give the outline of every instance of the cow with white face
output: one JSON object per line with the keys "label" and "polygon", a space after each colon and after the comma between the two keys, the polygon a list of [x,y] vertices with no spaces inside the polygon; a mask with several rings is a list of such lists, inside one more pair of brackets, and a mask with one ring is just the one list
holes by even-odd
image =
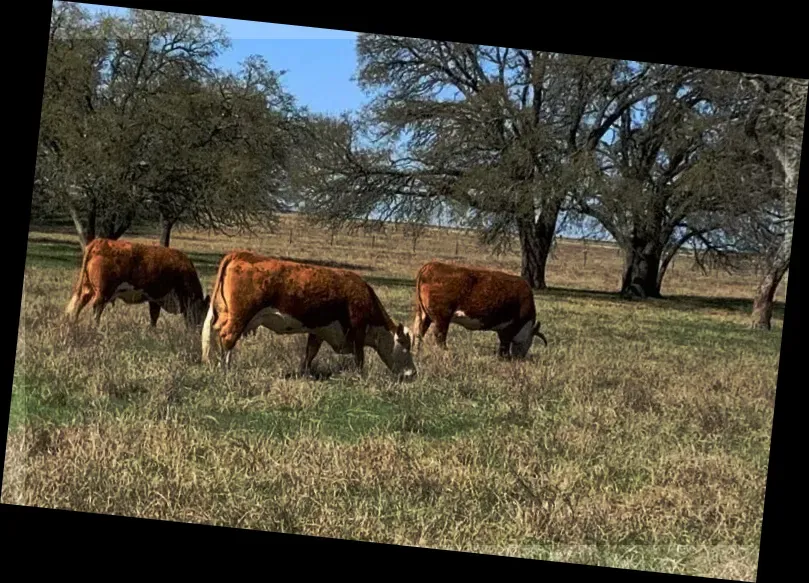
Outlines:
{"label": "cow with white face", "polygon": [[495,331],[499,338],[498,356],[503,357],[526,358],[536,336],[547,346],[547,340],[540,330],[540,323],[536,319],[536,311],[532,289],[523,278],[503,272],[434,261],[421,266],[416,279],[416,315],[414,323],[414,347],[419,351],[423,337],[433,323],[435,327],[435,336],[439,346],[446,350],[446,339],[449,327],[453,323],[471,331]]}
{"label": "cow with white face", "polygon": [[214,349],[229,367],[233,347],[241,337],[262,326],[278,334],[308,334],[307,343],[300,369],[301,373],[309,374],[313,360],[325,341],[337,354],[353,354],[357,368],[362,370],[364,363],[364,350],[366,346],[373,348],[391,372],[400,380],[415,380],[416,371],[411,352],[412,335],[407,328],[391,319],[373,289],[358,275],[350,271],[311,265],[261,256],[249,251],[236,251],[225,256],[220,263],[202,333],[202,362],[210,362]]}
{"label": "cow with white face", "polygon": [[105,307],[119,299],[128,304],[148,303],[151,327],[156,326],[161,309],[171,314],[182,314],[188,328],[198,327],[202,324],[208,307],[209,297],[203,297],[203,290],[196,270],[190,258],[179,250],[156,245],[144,244],[126,241],[97,238],[90,242],[85,249],[78,279],[66,310],[66,316],[75,323],[86,304],[92,305],[95,323],[98,324]]}

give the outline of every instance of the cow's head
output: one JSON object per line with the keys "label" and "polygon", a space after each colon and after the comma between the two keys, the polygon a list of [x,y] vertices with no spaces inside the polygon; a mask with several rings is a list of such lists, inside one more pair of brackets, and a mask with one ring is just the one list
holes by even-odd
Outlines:
{"label": "cow's head", "polygon": [[547,340],[540,330],[540,322],[538,321],[532,326],[529,321],[512,341],[511,348],[511,356],[517,358],[525,358],[527,355],[533,343],[534,337],[540,338],[547,347]]}
{"label": "cow's head", "polygon": [[411,351],[412,345],[413,335],[407,327],[400,323],[393,334],[393,343],[389,357],[389,367],[392,373],[396,375],[399,380],[410,381],[415,380],[417,373]]}
{"label": "cow's head", "polygon": [[189,325],[197,327],[202,326],[206,317],[210,302],[210,296],[206,295],[204,298],[191,300],[186,313],[186,320]]}

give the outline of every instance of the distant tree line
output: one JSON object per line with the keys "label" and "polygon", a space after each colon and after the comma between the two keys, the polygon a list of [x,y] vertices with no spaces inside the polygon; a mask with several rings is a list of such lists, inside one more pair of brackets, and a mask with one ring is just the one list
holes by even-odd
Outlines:
{"label": "distant tree line", "polygon": [[282,87],[280,75],[259,56],[248,57],[235,74],[216,69],[215,59],[230,43],[224,32],[198,16],[130,10],[125,17],[91,16],[75,4],[54,2],[32,207],[32,222],[70,217],[83,246],[95,237],[121,238],[134,224],[159,224],[162,244],[169,246],[173,227],[182,224],[223,232],[272,226],[279,210],[295,207],[317,223],[336,228],[358,221],[370,229],[387,220],[406,221],[416,232],[438,212],[478,232],[483,242],[501,249],[518,240],[524,278],[538,291],[547,287],[545,270],[555,237],[564,222],[595,226],[615,239],[625,256],[621,293],[633,297],[659,297],[668,265],[679,250],[689,246],[700,261],[709,259],[732,268],[739,252],[757,254],[764,263],[754,305],[754,325],[769,329],[775,291],[789,265],[807,86],[802,80],[479,45],[364,34],[358,38],[359,85],[373,96],[369,105],[355,114],[331,117],[309,113]]}

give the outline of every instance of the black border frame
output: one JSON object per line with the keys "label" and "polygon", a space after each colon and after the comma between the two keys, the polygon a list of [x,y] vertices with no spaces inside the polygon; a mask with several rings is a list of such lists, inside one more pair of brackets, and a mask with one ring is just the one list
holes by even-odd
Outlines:
{"label": "black border frame", "polygon": [[[344,4],[318,7],[240,2],[192,2],[177,0],[117,0],[102,4],[325,28],[532,47],[555,51],[806,78],[805,39],[799,27],[804,21],[794,12],[773,6],[772,15],[756,10],[709,11],[703,4],[699,14],[688,4],[662,5],[645,18],[629,15],[630,8],[615,3],[587,10],[583,5],[553,6],[546,17],[527,18],[529,5],[503,5],[493,14],[485,9],[477,19],[461,16],[454,5],[441,17],[436,4],[401,6],[393,18],[383,19],[381,10],[353,9]],[[59,553],[92,567],[112,558],[119,571],[140,567],[154,573],[165,573],[165,559],[172,559],[186,577],[199,567],[211,575],[213,560],[224,560],[228,574],[258,558],[265,574],[282,573],[275,558],[280,550],[293,567],[327,566],[313,557],[336,557],[341,565],[363,575],[376,560],[410,559],[410,568],[434,561],[452,569],[453,574],[478,573],[484,564],[509,572],[558,576],[585,575],[588,579],[627,580],[669,578],[698,580],[691,577],[332,539],[37,508],[2,504],[2,523],[7,550],[2,554],[24,568],[52,565],[64,574],[67,564],[50,561]],[[13,117],[24,117],[26,140],[14,139],[13,158],[9,161],[15,179],[5,203],[21,197],[24,207],[6,232],[15,281],[6,304],[10,316],[5,334],[13,346],[5,360],[7,382],[2,395],[2,418],[8,423],[30,214],[31,187],[40,116],[51,0],[35,0],[22,5],[33,17],[13,19],[13,27],[26,26],[20,41],[8,38],[12,82],[5,85]],[[797,476],[797,422],[799,386],[792,380],[798,372],[796,351],[803,285],[796,275],[788,283],[766,490],[757,581],[776,581],[780,570],[799,572],[799,538],[787,535],[792,504],[796,504],[795,486],[803,483]],[[799,245],[805,240],[800,228],[796,228],[789,271],[801,273]],[[806,157],[803,153],[798,186],[799,199],[806,196],[808,179]],[[33,564],[23,559],[25,550],[39,556]],[[803,212],[796,211],[796,224],[804,225]],[[8,431],[2,431],[2,460]],[[497,26],[489,24],[499,15],[503,22]],[[189,542],[191,553],[179,550]],[[14,554],[8,544],[23,551]],[[305,562],[297,564],[298,551]],[[803,152],[808,148],[804,131]],[[401,561],[395,567],[404,574]]]}

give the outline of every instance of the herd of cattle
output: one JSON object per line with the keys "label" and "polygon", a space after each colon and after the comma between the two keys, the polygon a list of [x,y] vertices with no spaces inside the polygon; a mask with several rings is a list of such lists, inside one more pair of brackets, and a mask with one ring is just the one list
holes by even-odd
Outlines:
{"label": "herd of cattle", "polygon": [[500,357],[525,358],[536,336],[548,345],[537,320],[532,290],[522,278],[502,272],[433,261],[423,265],[416,277],[416,314],[412,330],[391,318],[371,286],[357,274],[350,271],[264,257],[249,251],[233,251],[221,259],[210,296],[205,295],[197,272],[189,257],[177,249],[117,240],[95,239],[85,247],[79,276],[65,313],[75,322],[83,308],[90,304],[97,325],[106,305],[119,299],[128,304],[148,303],[152,327],[156,325],[161,309],[171,314],[182,314],[189,329],[202,326],[202,362],[211,363],[213,355],[229,369],[232,352],[238,340],[262,326],[278,334],[308,334],[301,372],[306,374],[324,341],[338,354],[353,354],[358,369],[364,366],[364,347],[372,347],[398,380],[413,380],[417,375],[412,353],[417,352],[428,329],[433,325],[437,344],[446,350],[446,336],[451,322],[467,329],[498,332]]}

